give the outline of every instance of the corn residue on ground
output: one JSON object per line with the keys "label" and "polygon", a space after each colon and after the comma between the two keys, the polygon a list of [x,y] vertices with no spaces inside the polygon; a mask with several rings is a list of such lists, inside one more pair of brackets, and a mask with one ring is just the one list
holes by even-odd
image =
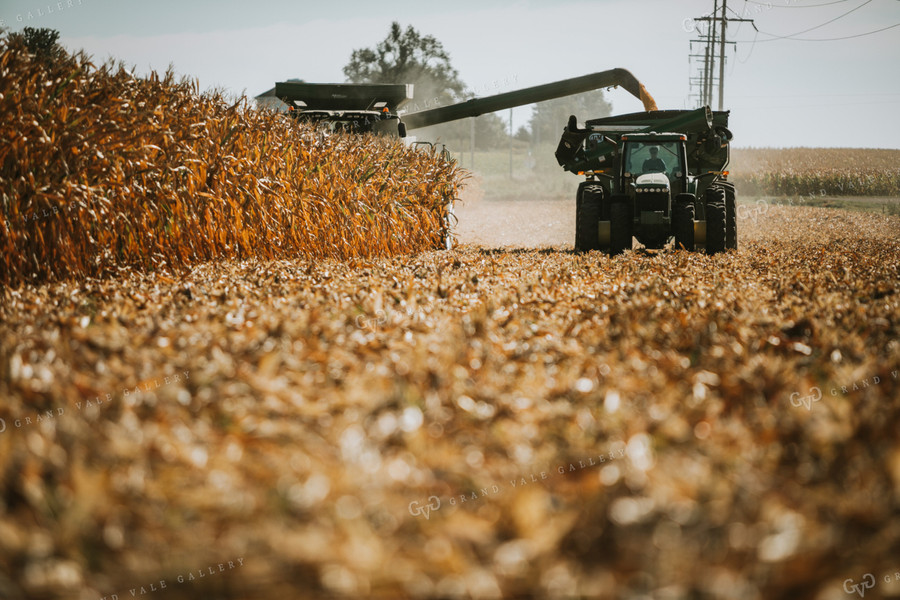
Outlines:
{"label": "corn residue on ground", "polygon": [[[370,260],[222,261],[197,266],[184,276],[166,272],[32,287],[8,293],[0,309],[2,510],[0,514],[0,593],[6,598],[127,596],[164,579],[167,598],[380,597],[588,597],[831,598],[844,580],[897,568],[896,508],[900,499],[900,251],[896,217],[811,208],[771,207],[766,220],[741,219],[741,250],[711,257],[682,252],[575,255],[563,249],[494,250],[466,245],[455,251]],[[177,582],[213,564],[217,576]]]}

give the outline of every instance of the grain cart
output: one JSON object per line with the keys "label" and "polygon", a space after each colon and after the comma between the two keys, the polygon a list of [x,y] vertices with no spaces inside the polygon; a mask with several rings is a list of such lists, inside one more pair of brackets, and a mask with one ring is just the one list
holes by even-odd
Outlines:
{"label": "grain cart", "polygon": [[590,120],[581,128],[573,115],[564,130],[555,155],[563,169],[586,177],[576,193],[576,224],[575,249],[579,251],[600,250],[616,255],[632,247],[632,236],[648,248],[661,248],[674,236],[675,247],[690,250],[702,248],[711,254],[737,248],[737,235],[734,185],[726,180],[731,132],[727,129],[728,111],[713,111],[705,107],[694,110],[668,110],[627,114]]}

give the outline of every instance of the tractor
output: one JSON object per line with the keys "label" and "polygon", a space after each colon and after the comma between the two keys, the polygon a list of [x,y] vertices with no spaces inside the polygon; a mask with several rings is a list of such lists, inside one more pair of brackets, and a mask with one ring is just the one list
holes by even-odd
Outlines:
{"label": "tractor", "polygon": [[711,254],[737,248],[735,188],[727,179],[731,133],[727,128],[728,112],[702,109],[641,112],[590,120],[579,128],[575,115],[569,118],[556,152],[557,161],[565,170],[584,176],[576,194],[575,251],[601,250],[613,256],[632,248],[633,238],[649,249],[661,249],[674,238],[674,247],[690,251],[702,249]]}

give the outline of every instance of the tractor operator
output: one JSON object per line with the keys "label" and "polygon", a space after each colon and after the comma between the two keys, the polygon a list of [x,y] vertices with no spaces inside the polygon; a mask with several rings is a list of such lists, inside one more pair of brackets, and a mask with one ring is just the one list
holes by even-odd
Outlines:
{"label": "tractor operator", "polygon": [[665,173],[667,169],[665,162],[658,157],[658,147],[652,146],[649,150],[651,157],[645,160],[642,167],[642,172],[646,173],[653,172],[660,172]]}

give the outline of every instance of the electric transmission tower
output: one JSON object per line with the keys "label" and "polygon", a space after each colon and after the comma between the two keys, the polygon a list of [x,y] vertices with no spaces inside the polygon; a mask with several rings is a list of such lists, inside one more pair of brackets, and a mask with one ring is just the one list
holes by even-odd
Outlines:
{"label": "electric transmission tower", "polygon": [[714,0],[714,10],[708,15],[693,19],[698,38],[690,40],[689,62],[690,66],[689,82],[691,91],[690,98],[696,98],[698,106],[713,106],[714,90],[718,92],[718,110],[724,110],[725,54],[726,45],[736,45],[727,40],[727,22],[748,22],[753,23],[753,19],[727,16],[727,0]]}

